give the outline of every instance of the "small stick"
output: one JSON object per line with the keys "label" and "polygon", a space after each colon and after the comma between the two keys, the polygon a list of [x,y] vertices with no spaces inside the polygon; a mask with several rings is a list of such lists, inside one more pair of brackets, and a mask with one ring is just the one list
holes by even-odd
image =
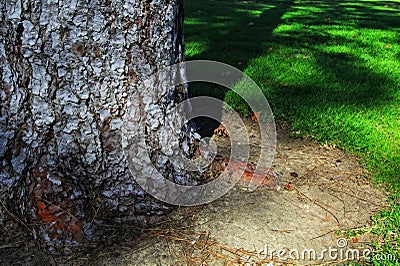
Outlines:
{"label": "small stick", "polygon": [[335,219],[340,226],[340,222],[339,220],[333,212],[326,208],[321,204],[314,200],[313,200],[302,192],[300,191],[294,186],[294,189],[303,196],[315,204],[331,214]]}
{"label": "small stick", "polygon": [[80,220],[73,215],[73,214],[57,205],[56,205],[49,201],[41,197],[36,195],[35,197],[36,197],[55,207],[68,214],[72,217],[77,220]]}
{"label": "small stick", "polygon": [[13,248],[17,248],[21,246],[21,243],[25,242],[23,241],[19,241],[14,243],[3,245],[4,246],[0,246],[0,250],[2,249]]}
{"label": "small stick", "polygon": [[0,199],[0,202],[3,207],[5,210],[10,216],[12,218],[17,221],[17,222],[21,224],[33,235],[35,235],[33,231],[20,219],[15,215],[8,210],[4,202]]}

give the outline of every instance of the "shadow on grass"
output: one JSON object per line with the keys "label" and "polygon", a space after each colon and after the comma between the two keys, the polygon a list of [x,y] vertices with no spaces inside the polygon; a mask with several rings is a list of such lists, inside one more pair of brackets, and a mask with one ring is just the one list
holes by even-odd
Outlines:
{"label": "shadow on grass", "polygon": [[[265,51],[264,42],[271,38],[273,31],[281,21],[281,17],[287,10],[292,5],[293,1],[238,1],[234,0],[230,1],[212,0],[185,0],[185,41],[187,48],[187,60],[207,59],[227,63],[243,71],[247,66],[249,61],[256,57],[261,55]],[[218,85],[198,82],[190,84],[189,97],[205,95],[215,97],[223,100],[228,89]],[[200,135],[204,137],[210,137],[215,129],[220,124],[215,120],[200,117],[192,120],[197,124]],[[221,114],[222,106],[219,106],[219,114]],[[203,108],[201,106],[193,108]]]}
{"label": "shadow on grass", "polygon": [[354,1],[332,0],[318,1],[310,0],[308,1],[302,1],[300,5],[295,6],[291,11],[294,16],[287,18],[286,22],[301,22],[310,25],[322,25],[353,26],[358,29],[366,28],[371,29],[379,29],[398,28],[399,25],[395,18],[399,15],[400,3],[395,1],[374,1],[362,0]]}
{"label": "shadow on grass", "polygon": [[186,44],[191,48],[198,43],[200,47],[196,50],[189,53],[188,60],[205,59],[218,61],[230,64],[240,69],[244,69],[248,61],[264,52],[264,42],[271,38],[272,32],[281,22],[281,17],[293,3],[293,1],[239,1],[185,0],[185,12],[186,16],[185,37]]}
{"label": "shadow on grass", "polygon": [[[195,60],[202,59],[218,61],[229,64],[243,70],[247,67],[248,62],[252,59],[264,53],[265,49],[264,43],[271,38],[272,32],[281,22],[281,17],[293,3],[293,1],[280,1],[274,0],[270,1],[204,0],[185,0],[185,41],[187,48],[187,60]],[[198,84],[190,92],[195,95],[205,94],[223,99],[226,91],[223,87],[201,86],[197,90]]]}
{"label": "shadow on grass", "polygon": [[[387,63],[382,67],[379,61],[384,62],[395,58],[399,53],[399,48],[394,48],[397,44],[400,31],[398,27],[400,8],[397,2],[389,1],[378,2],[358,1],[302,1],[300,5],[293,5],[285,15],[279,28],[266,44],[274,49],[254,59],[247,70],[255,81],[261,85],[276,113],[285,117],[292,116],[295,120],[298,113],[308,113],[307,109],[319,108],[323,114],[323,109],[347,106],[354,106],[357,111],[360,107],[373,108],[393,104],[399,97],[400,85],[399,65],[391,65]],[[264,73],[259,72],[260,65],[265,66]]]}
{"label": "shadow on grass", "polygon": [[[339,45],[346,45],[350,44],[358,49],[369,49],[368,36],[362,36],[362,29],[395,29],[399,25],[394,18],[399,12],[398,2],[390,1],[377,2],[361,1],[352,2],[327,0],[323,1],[303,1],[299,4],[292,1],[277,1],[195,0],[185,0],[185,38],[187,45],[187,60],[206,59],[224,62],[243,70],[249,70],[251,76],[258,84],[275,87],[275,92],[270,96],[266,87],[267,96],[272,97],[276,94],[291,92],[286,86],[280,86],[279,76],[283,76],[294,65],[286,61],[292,60],[295,53],[301,54],[303,49],[313,52],[315,66],[320,69],[319,74],[329,73],[331,80],[318,81],[318,76],[296,84],[289,84],[292,89],[295,97],[309,93],[326,98],[314,99],[309,102],[324,103],[328,101],[348,103],[370,100],[376,103],[384,101],[391,96],[382,88],[382,84],[390,84],[395,85],[391,79],[364,66],[358,55],[341,52],[328,52],[320,50],[320,46]],[[204,94],[224,99],[227,90],[221,87],[197,84],[191,88],[191,96],[204,95]],[[270,60],[256,66],[264,69],[256,69],[254,76],[251,69],[247,69],[253,59],[274,54],[277,48],[289,52],[270,56]],[[333,36],[324,29],[329,28],[348,27],[355,31],[346,36]],[[342,83],[341,89],[330,88],[332,94],[326,94],[326,81],[333,83]],[[365,84],[364,89],[356,91],[351,89],[351,83],[358,85]],[[288,30],[281,32],[274,32],[281,25],[287,26]],[[273,68],[280,69],[281,73],[277,73]],[[273,106],[275,100],[271,99]]]}
{"label": "shadow on grass", "polygon": [[[292,72],[293,76],[297,72],[298,76],[288,78],[284,78],[280,81],[274,77],[266,77],[271,79],[262,87],[269,86],[265,91],[276,112],[286,113],[292,110],[296,112],[296,109],[338,107],[345,105],[349,106],[368,107],[377,107],[386,105],[394,100],[399,89],[399,84],[394,80],[381,73],[377,73],[367,67],[361,66],[364,62],[354,55],[348,53],[338,52],[330,52],[315,50],[311,59],[313,67],[309,73],[305,73],[311,69],[298,69]],[[295,49],[294,54],[302,55],[301,50]],[[290,62],[285,62],[284,65],[288,66],[288,72],[290,67]],[[253,77],[258,81],[259,77]],[[295,57],[293,61],[299,60]],[[264,78],[269,75],[263,75]]]}

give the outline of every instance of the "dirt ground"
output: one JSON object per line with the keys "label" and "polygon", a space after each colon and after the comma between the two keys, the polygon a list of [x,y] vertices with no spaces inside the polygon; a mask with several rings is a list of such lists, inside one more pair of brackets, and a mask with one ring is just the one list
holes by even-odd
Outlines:
{"label": "dirt ground", "polygon": [[[283,178],[279,187],[267,190],[263,189],[250,192],[241,186],[237,186],[218,200],[203,206],[178,208],[168,220],[150,229],[140,230],[129,226],[109,229],[110,235],[101,245],[92,248],[90,252],[65,258],[53,258],[42,249],[33,241],[28,241],[24,229],[6,228],[1,229],[0,246],[0,265],[32,265],[54,264],[77,265],[87,264],[92,265],[253,265],[320,264],[341,263],[352,257],[338,254],[342,251],[357,249],[361,252],[369,248],[370,238],[366,235],[355,238],[347,238],[341,232],[348,229],[362,227],[369,224],[371,215],[376,211],[386,207],[386,194],[383,189],[373,187],[368,180],[368,174],[360,166],[356,157],[346,154],[343,150],[325,145],[321,146],[311,140],[289,137],[288,128],[282,125],[277,125],[278,143],[272,170],[283,172]],[[258,139],[258,128],[254,122],[247,118],[246,122],[253,146],[257,148],[251,152],[253,157],[257,155]],[[226,157],[230,146],[228,138],[214,135],[213,139],[219,148],[218,153]],[[339,251],[331,255],[327,252],[323,253],[323,249]],[[314,258],[310,250],[316,251]]]}

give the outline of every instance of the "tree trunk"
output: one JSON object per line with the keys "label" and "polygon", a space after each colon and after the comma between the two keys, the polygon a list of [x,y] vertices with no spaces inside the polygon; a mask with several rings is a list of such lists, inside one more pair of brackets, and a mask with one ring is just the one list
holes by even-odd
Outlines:
{"label": "tree trunk", "polygon": [[5,222],[13,214],[13,219],[25,224],[34,235],[45,242],[53,252],[68,252],[98,238],[100,233],[96,228],[102,223],[115,224],[127,222],[143,225],[154,223],[171,209],[170,205],[159,201],[150,196],[138,185],[129,169],[121,144],[121,127],[123,123],[127,101],[133,97],[133,105],[147,116],[144,128],[150,159],[167,178],[181,184],[193,182],[188,174],[177,170],[164,158],[163,151],[174,150],[176,145],[165,132],[164,121],[169,121],[178,131],[180,147],[184,147],[188,157],[190,140],[182,121],[170,121],[168,115],[169,111],[186,98],[186,89],[182,86],[167,88],[143,86],[143,81],[161,68],[183,61],[184,54],[182,28],[183,19],[182,0],[106,0],[102,1],[52,0],[39,1],[11,0],[0,2],[1,29],[0,44],[1,107],[0,130],[0,157],[1,161],[0,184],[0,222]]}

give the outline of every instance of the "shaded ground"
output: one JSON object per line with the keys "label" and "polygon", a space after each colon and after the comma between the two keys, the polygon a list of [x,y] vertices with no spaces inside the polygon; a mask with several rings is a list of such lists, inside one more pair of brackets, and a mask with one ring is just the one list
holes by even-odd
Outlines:
{"label": "shaded ground", "polygon": [[[316,251],[316,257],[321,257],[321,251],[325,248],[337,248],[339,236],[336,231],[359,227],[368,224],[372,212],[385,207],[385,193],[371,186],[365,172],[361,169],[357,159],[336,148],[318,145],[313,141],[289,137],[287,128],[281,125],[278,128],[278,143],[273,168],[284,173],[281,186],[275,189],[250,192],[238,186],[221,198],[205,206],[181,208],[174,212],[170,220],[150,229],[143,231],[128,226],[120,228],[107,228],[104,243],[97,247],[93,247],[89,254],[77,254],[68,258],[57,259],[58,264],[79,265],[83,264],[104,265],[235,265],[252,261],[266,266],[271,260],[271,253],[275,255],[272,259],[275,265],[293,263],[301,264],[324,263],[330,262],[329,256],[325,254],[324,261],[304,260],[279,260],[276,249],[298,250],[300,259],[303,249],[312,249]],[[52,257],[38,247],[35,242],[27,240],[25,232],[21,229],[3,228],[1,233],[0,252],[0,264],[30,265],[43,264],[44,261],[56,264]],[[258,139],[258,131],[255,123],[248,118],[246,122],[252,142],[252,161],[257,153]],[[366,236],[346,240],[348,245],[341,250],[355,248],[362,250],[369,248],[370,239]],[[228,156],[229,138],[213,136],[221,155]],[[262,249],[268,253],[257,253]],[[289,257],[287,251],[283,257]],[[338,256],[334,261],[341,261]]]}

